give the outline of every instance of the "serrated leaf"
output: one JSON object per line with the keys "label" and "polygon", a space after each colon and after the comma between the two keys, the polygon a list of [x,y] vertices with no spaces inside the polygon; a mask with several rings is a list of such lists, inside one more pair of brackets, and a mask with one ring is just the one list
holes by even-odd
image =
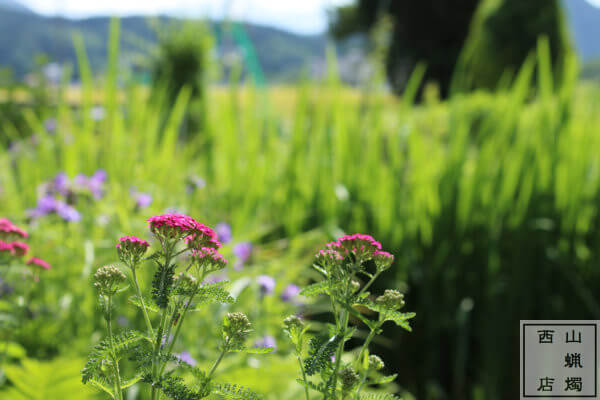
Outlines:
{"label": "serrated leaf", "polygon": [[129,380],[125,381],[122,382],[121,387],[124,389],[129,387],[135,384],[141,380],[142,379],[142,375],[139,375]]}
{"label": "serrated leaf", "polygon": [[247,348],[243,350],[242,351],[249,354],[262,354],[271,353],[275,351],[275,347],[253,347],[251,348]]}
{"label": "serrated leaf", "polygon": [[380,377],[375,379],[370,382],[372,384],[384,384],[389,383],[395,380],[397,376],[397,374],[392,374],[394,375],[389,375]]}
{"label": "serrated leaf", "polygon": [[[159,308],[154,305],[150,298],[144,298],[144,304],[146,308],[146,310],[151,311],[157,313],[160,311]],[[141,309],[142,305],[137,295],[135,295],[128,298],[128,301],[132,304]]]}
{"label": "serrated leaf", "polygon": [[390,321],[410,332],[412,332],[412,329],[409,324],[408,320],[416,316],[416,314],[411,312],[412,313],[403,313],[396,311],[387,311],[384,316],[384,321]]}
{"label": "serrated leaf", "polygon": [[102,383],[98,380],[97,380],[93,378],[89,380],[90,385],[95,388],[108,394],[112,397],[111,398],[115,399],[115,397],[111,389],[107,386]]}
{"label": "serrated leaf", "polygon": [[[230,294],[227,290],[222,287],[223,283],[219,282],[220,283],[210,284],[204,285],[199,288],[195,298],[196,304],[217,303],[223,304],[230,303],[230,304],[235,302],[235,300]],[[201,310],[197,308],[191,311],[197,311]]]}
{"label": "serrated leaf", "polygon": [[258,400],[262,399],[262,396],[250,389],[241,385],[225,383],[223,384],[218,384],[214,385],[215,393],[229,399],[240,400]]}
{"label": "serrated leaf", "polygon": [[310,376],[322,370],[327,364],[331,363],[331,358],[334,354],[341,339],[339,336],[335,335],[329,339],[325,337],[315,337],[310,340],[309,345],[309,356],[304,361],[306,373]]}
{"label": "serrated leaf", "polygon": [[310,285],[304,288],[300,291],[300,295],[305,296],[315,296],[321,294],[326,293],[330,287],[329,282],[326,280],[319,282]]}

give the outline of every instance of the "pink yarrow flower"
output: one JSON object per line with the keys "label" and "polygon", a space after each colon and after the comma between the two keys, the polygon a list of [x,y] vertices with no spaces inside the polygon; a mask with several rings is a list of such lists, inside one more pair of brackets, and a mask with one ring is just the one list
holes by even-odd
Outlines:
{"label": "pink yarrow flower", "polygon": [[122,247],[132,246],[146,248],[146,249],[151,245],[146,241],[144,240],[134,236],[127,236],[119,238],[119,243],[117,243],[116,248],[121,248],[122,244],[124,246]]}
{"label": "pink yarrow flower", "polygon": [[213,267],[211,269],[215,270],[224,268],[228,262],[216,249],[209,247],[203,247],[198,250],[192,250],[192,258],[200,267],[209,266],[209,265]]}
{"label": "pink yarrow flower", "polygon": [[160,238],[161,237],[168,239],[180,239],[191,234],[199,232],[204,226],[191,217],[182,214],[172,213],[167,214],[151,216],[148,220],[149,227],[152,232]]}
{"label": "pink yarrow flower", "polygon": [[27,238],[28,234],[22,229],[16,226],[9,220],[5,218],[0,218],[0,239],[9,240],[13,238]]}
{"label": "pink yarrow flower", "polygon": [[317,262],[321,265],[326,266],[335,264],[343,260],[344,258],[342,254],[336,250],[330,249],[322,249],[318,251],[315,255]]}
{"label": "pink yarrow flower", "polygon": [[14,248],[13,250],[12,244],[1,241],[0,242],[0,254],[7,254],[14,255]]}
{"label": "pink yarrow flower", "polygon": [[347,253],[352,254],[359,259],[366,260],[372,257],[375,251],[381,250],[382,245],[371,236],[357,233],[352,235],[347,235],[340,237],[337,241],[340,245]]}
{"label": "pink yarrow flower", "polygon": [[39,258],[35,258],[35,257],[27,261],[27,265],[40,267],[43,269],[48,270],[51,268],[50,264],[43,260]]}
{"label": "pink yarrow flower", "polygon": [[134,236],[126,236],[120,238],[116,246],[118,255],[121,261],[133,268],[138,264],[141,258],[150,246],[148,242],[144,240]]}
{"label": "pink yarrow flower", "polygon": [[21,242],[13,242],[8,244],[12,247],[13,253],[16,257],[21,257],[27,254],[29,250],[29,246],[25,243]]}
{"label": "pink yarrow flower", "polygon": [[197,232],[193,234],[186,237],[185,241],[189,248],[194,249],[202,249],[203,247],[207,247],[212,248],[216,250],[220,249],[222,246],[221,242],[218,240],[216,232],[212,229],[202,224],[199,224],[200,226]]}
{"label": "pink yarrow flower", "polygon": [[389,268],[393,262],[395,257],[391,254],[387,252],[379,250],[378,250],[373,253],[373,260],[379,270],[383,271]]}

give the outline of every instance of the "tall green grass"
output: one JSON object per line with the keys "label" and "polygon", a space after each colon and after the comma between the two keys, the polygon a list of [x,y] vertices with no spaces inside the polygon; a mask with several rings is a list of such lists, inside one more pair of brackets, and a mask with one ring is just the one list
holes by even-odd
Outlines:
{"label": "tall green grass", "polygon": [[[409,337],[392,332],[389,343],[379,343],[391,370],[400,370],[398,383],[422,399],[512,398],[518,387],[518,320],[539,318],[600,319],[598,258],[600,181],[600,88],[579,84],[576,58],[565,59],[561,85],[554,84],[547,42],[542,41],[511,84],[490,92],[457,95],[443,102],[413,103],[422,72],[419,67],[401,102],[380,90],[368,90],[357,97],[342,86],[333,67],[324,82],[298,84],[291,109],[270,92],[263,92],[234,80],[225,91],[209,89],[205,129],[179,141],[190,93],[184,89],[174,104],[167,104],[164,92],[148,92],[137,85],[118,86],[118,22],[112,22],[108,66],[103,84],[93,79],[81,39],[75,40],[82,83],[82,107],[73,111],[64,100],[58,103],[58,133],[45,132],[43,122],[25,110],[25,116],[38,142],[17,152],[0,151],[1,214],[20,220],[36,201],[36,186],[62,170],[72,175],[104,167],[110,178],[106,200],[86,206],[81,224],[40,223],[31,227],[36,248],[43,248],[55,268],[45,286],[44,299],[60,308],[60,325],[41,326],[48,351],[82,353],[102,324],[94,315],[94,295],[88,283],[91,270],[112,257],[113,238],[122,233],[144,233],[143,216],[175,207],[209,223],[228,220],[241,237],[266,245],[262,265],[276,273],[288,270],[286,280],[307,280],[310,255],[319,239],[343,231],[363,231],[374,235],[396,253],[395,283],[408,290],[407,305],[417,313],[415,332]],[[128,190],[134,185],[151,193],[156,201],[144,215],[134,213]],[[103,90],[104,119],[95,122],[91,116],[95,90]],[[206,189],[186,194],[186,179],[191,173],[207,179]],[[69,349],[59,343],[67,337],[79,337]],[[287,254],[274,268],[266,260]],[[99,215],[108,216],[110,224],[98,223]]]}

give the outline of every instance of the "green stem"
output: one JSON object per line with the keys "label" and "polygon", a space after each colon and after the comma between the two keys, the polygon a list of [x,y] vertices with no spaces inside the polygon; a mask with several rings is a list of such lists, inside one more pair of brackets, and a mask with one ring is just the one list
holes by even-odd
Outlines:
{"label": "green stem", "polygon": [[153,330],[151,322],[142,295],[137,278],[135,266],[131,267],[132,274],[132,278],[136,291],[138,297],[142,306],[142,309],[144,317],[148,331],[148,333],[151,337],[153,333]]}
{"label": "green stem", "polygon": [[378,271],[377,271],[373,277],[371,277],[371,278],[367,284],[363,287],[359,293],[359,296],[363,294],[371,285],[377,278],[380,274],[382,272]]}
{"label": "green stem", "polygon": [[[190,297],[179,319],[179,322],[176,329],[174,334],[173,339],[169,345],[167,352],[167,354],[171,354],[172,350],[177,339],[179,335],[183,321],[192,303],[192,301],[197,292],[196,290]],[[165,361],[162,366],[160,370],[160,374],[163,373],[167,363]]]}
{"label": "green stem", "polygon": [[333,377],[332,392],[332,399],[335,399],[335,396],[337,387],[337,377],[339,369],[341,362],[341,357],[343,352],[344,342],[345,337],[349,318],[349,314],[346,310],[342,310],[342,315],[340,319],[342,322],[341,327],[342,325],[341,335],[341,339],[336,352],[336,356],[334,369],[332,377]]}
{"label": "green stem", "polygon": [[218,358],[213,365],[208,375],[207,376],[207,382],[210,381],[211,378],[213,374],[223,358],[226,353],[226,351],[228,344],[225,344]]}
{"label": "green stem", "polygon": [[[358,357],[358,362],[360,363],[364,355],[364,352],[367,350],[370,343],[376,334],[382,324],[383,323],[379,323],[375,328],[371,330],[362,347]],[[361,390],[365,383],[367,376],[368,370],[368,366],[363,372],[360,383],[356,391],[355,399],[359,399],[359,395]]]}
{"label": "green stem", "polygon": [[302,375],[302,377],[304,384],[306,400],[310,400],[309,390],[308,388],[305,370],[300,356],[300,353],[297,351],[296,355],[297,357]]}
{"label": "green stem", "polygon": [[[341,358],[343,351],[349,318],[349,313],[346,309],[342,309],[342,313],[340,318],[341,324],[341,331],[340,329],[341,338],[336,353],[335,366],[333,371],[332,380],[333,378],[332,387],[332,399],[336,399],[337,383],[337,377],[339,369],[341,362]],[[354,277],[354,274],[352,274],[347,280],[345,292],[343,297],[347,298],[350,292],[350,286],[352,281]]]}
{"label": "green stem", "polygon": [[[161,317],[159,327],[157,333],[155,342],[155,346],[153,354],[152,369],[153,384],[151,392],[151,400],[157,400],[160,396],[154,383],[159,382],[158,369],[159,363],[158,356],[162,342],[162,339],[167,312],[167,306],[162,310]],[[165,276],[171,261],[171,254],[174,244],[170,248],[162,247],[165,255],[165,266],[163,274],[161,278],[161,283],[164,282]]]}
{"label": "green stem", "polygon": [[[106,319],[107,323],[107,328],[109,340],[111,347],[114,352],[114,343],[112,331],[111,315],[112,311],[112,296],[107,296],[107,304],[105,314]],[[121,386],[120,373],[118,365],[118,361],[113,354],[112,358],[113,362],[115,379],[114,386],[115,394],[118,400],[122,399],[122,391]]]}

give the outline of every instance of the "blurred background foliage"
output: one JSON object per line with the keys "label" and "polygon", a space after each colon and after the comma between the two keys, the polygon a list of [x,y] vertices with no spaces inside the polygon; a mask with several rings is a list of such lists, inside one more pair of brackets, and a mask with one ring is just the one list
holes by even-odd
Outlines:
{"label": "blurred background foliage", "polygon": [[[212,225],[225,221],[232,226],[234,239],[223,251],[235,263],[235,244],[252,242],[252,254],[241,271],[227,271],[238,302],[232,306],[212,306],[191,318],[179,351],[188,351],[200,365],[214,356],[212,339],[225,311],[246,311],[255,323],[255,337],[274,336],[278,351],[263,357],[241,356],[227,360],[222,378],[252,387],[272,399],[299,399],[295,362],[281,328],[281,319],[298,310],[320,327],[322,304],[300,305],[281,299],[287,285],[312,282],[311,257],[318,245],[343,232],[371,233],[396,255],[397,263],[377,290],[395,286],[406,292],[406,309],[417,312],[412,335],[390,328],[373,350],[385,360],[387,372],[399,372],[396,390],[408,399],[513,399],[518,389],[518,323],[520,319],[600,319],[598,255],[600,182],[599,156],[600,96],[593,62],[582,68],[566,24],[559,2],[482,1],[362,2],[332,11],[332,33],[353,40],[352,32],[367,32],[360,40],[370,72],[352,88],[344,82],[342,61],[350,45],[346,42],[329,46],[324,72],[285,86],[262,86],[261,73],[270,76],[258,42],[253,44],[252,29],[233,24],[189,23],[167,27],[154,46],[137,53],[139,63],[129,64],[127,20],[99,23],[105,36],[74,35],[73,62],[62,70],[58,82],[48,81],[41,67],[29,67],[36,84],[24,85],[17,74],[3,73],[0,108],[0,212],[28,229],[33,247],[54,266],[35,287],[31,313],[6,345],[3,381],[6,398],[85,398],[88,389],[78,383],[78,363],[100,338],[103,327],[90,279],[97,266],[115,262],[114,240],[127,233],[149,238],[144,222],[149,215],[175,209]],[[39,199],[39,186],[64,171],[71,180],[79,173],[90,175],[100,167],[108,173],[105,194],[100,200],[80,195],[73,204],[81,214],[80,222],[68,222],[53,214],[34,220],[26,217]],[[122,295],[119,327],[143,327],[143,321]],[[274,294],[262,297],[255,278],[264,273],[276,278]],[[61,383],[46,389],[48,371],[65,371]],[[131,188],[151,195],[152,203],[141,208]],[[231,55],[221,45],[229,42],[244,50]],[[134,388],[128,394],[129,400],[148,396]],[[146,285],[153,271],[142,269]]]}

